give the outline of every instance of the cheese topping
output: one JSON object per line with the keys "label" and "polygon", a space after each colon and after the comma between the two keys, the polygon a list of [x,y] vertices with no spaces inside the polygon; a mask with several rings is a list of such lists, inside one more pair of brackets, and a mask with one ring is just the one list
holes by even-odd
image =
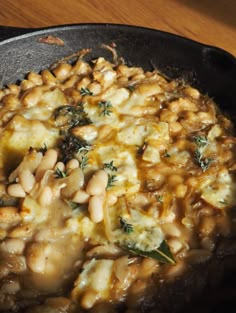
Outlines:
{"label": "cheese topping", "polygon": [[212,99],[200,94],[198,90],[178,80],[169,81],[161,76],[157,71],[147,72],[137,67],[129,67],[123,64],[115,65],[101,57],[90,64],[80,59],[74,64],[61,63],[52,71],[44,70],[39,74],[31,72],[20,85],[10,85],[0,91],[0,121],[1,125],[0,154],[1,183],[0,188],[0,312],[19,312],[22,305],[30,312],[49,312],[51,307],[56,307],[58,312],[74,312],[82,309],[94,312],[99,305],[113,306],[113,313],[123,303],[129,312],[139,312],[139,304],[134,304],[135,289],[140,291],[139,297],[145,298],[158,279],[168,281],[173,279],[173,266],[181,265],[181,273],[194,264],[207,262],[213,257],[219,238],[233,234],[232,208],[236,205],[235,150],[236,139],[232,135],[232,123],[220,113]]}

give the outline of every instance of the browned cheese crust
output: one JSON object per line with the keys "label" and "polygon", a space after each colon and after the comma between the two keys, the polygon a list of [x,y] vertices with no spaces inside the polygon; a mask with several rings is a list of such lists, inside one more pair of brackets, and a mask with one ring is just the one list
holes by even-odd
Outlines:
{"label": "browned cheese crust", "polygon": [[176,312],[208,286],[221,278],[224,271],[223,261],[232,259],[236,251],[234,240],[235,230],[234,207],[236,203],[236,172],[235,142],[232,122],[222,113],[212,99],[180,80],[167,80],[157,70],[145,72],[142,68],[113,63],[101,57],[89,63],[80,58],[73,64],[65,62],[59,63],[51,70],[46,69],[39,73],[30,72],[25,80],[18,85],[12,83],[0,91],[0,287],[0,312],[6,312],[61,313],[89,312],[104,313],[170,312]]}

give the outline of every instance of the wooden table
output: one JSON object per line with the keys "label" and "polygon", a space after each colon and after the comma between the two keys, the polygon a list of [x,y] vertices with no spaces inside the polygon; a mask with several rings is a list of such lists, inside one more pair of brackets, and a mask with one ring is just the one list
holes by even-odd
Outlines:
{"label": "wooden table", "polygon": [[99,23],[117,23],[143,26],[166,31],[184,36],[201,42],[220,47],[236,55],[236,0],[203,0],[199,1],[195,0],[17,0],[0,0],[0,25],[24,27],[42,27],[61,24],[88,23],[96,22]]}

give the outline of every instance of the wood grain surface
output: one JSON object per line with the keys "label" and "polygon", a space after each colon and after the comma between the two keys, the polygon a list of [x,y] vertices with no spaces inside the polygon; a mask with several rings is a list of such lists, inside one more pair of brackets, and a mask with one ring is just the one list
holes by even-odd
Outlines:
{"label": "wood grain surface", "polygon": [[44,27],[54,25],[81,23],[113,23],[137,25],[166,31],[225,49],[236,56],[236,0],[0,0],[0,25],[23,27]]}

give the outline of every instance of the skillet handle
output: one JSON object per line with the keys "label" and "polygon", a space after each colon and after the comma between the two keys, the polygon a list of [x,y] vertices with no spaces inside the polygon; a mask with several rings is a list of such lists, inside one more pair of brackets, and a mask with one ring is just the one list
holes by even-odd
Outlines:
{"label": "skillet handle", "polygon": [[22,35],[31,31],[33,30],[29,28],[23,28],[8,26],[4,26],[0,25],[0,42],[6,39],[7,39],[20,35]]}

